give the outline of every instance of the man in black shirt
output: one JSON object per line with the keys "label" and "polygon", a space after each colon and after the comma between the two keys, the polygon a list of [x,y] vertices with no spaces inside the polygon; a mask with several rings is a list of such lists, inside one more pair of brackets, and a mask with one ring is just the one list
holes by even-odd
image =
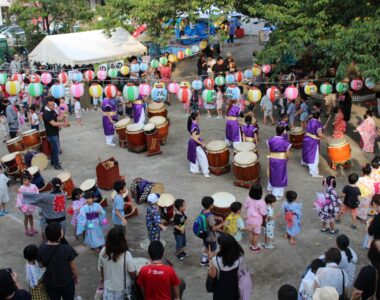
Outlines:
{"label": "man in black shirt", "polygon": [[64,169],[60,166],[59,158],[59,148],[60,150],[59,141],[59,127],[65,127],[69,124],[66,118],[63,122],[58,122],[57,119],[58,115],[54,109],[55,107],[55,103],[53,98],[49,97],[46,105],[43,112],[43,119],[46,131],[47,139],[50,144],[52,149],[51,158],[51,165],[53,165],[55,169],[60,170]]}

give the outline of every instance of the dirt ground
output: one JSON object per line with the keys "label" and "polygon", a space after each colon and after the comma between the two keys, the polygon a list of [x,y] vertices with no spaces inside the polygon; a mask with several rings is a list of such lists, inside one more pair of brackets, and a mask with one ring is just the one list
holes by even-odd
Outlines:
{"label": "dirt ground", "polygon": [[[95,178],[95,168],[99,160],[114,157],[119,161],[121,175],[126,176],[128,187],[133,178],[142,177],[152,181],[162,182],[166,190],[177,198],[185,198],[189,207],[187,212],[191,225],[201,208],[201,197],[223,191],[234,194],[238,201],[244,202],[248,192],[247,189],[237,187],[232,184],[233,176],[231,172],[222,176],[213,176],[209,179],[189,174],[189,166],[186,159],[188,135],[186,128],[187,121],[182,106],[176,100],[168,108],[171,124],[169,138],[166,145],[162,147],[162,155],[147,157],[143,154],[135,154],[119,147],[110,148],[105,145],[102,127],[100,110],[83,113],[84,126],[78,128],[73,119],[72,126],[61,131],[61,140],[63,152],[60,158],[66,171],[71,172],[74,183],[78,185],[87,178]],[[275,249],[253,254],[249,252],[247,236],[242,242],[248,267],[252,274],[254,285],[252,299],[275,299],[279,287],[287,282],[298,288],[301,276],[308,264],[330,247],[335,245],[335,237],[320,233],[320,224],[313,208],[315,193],[322,190],[322,180],[311,178],[305,168],[300,165],[301,150],[292,150],[292,157],[289,163],[289,189],[294,190],[298,193],[298,200],[304,204],[302,226],[302,232],[298,239],[297,247],[291,247],[285,238],[285,224],[281,217],[278,221],[275,230]],[[24,264],[22,250],[29,243],[40,243],[40,236],[28,237],[23,234],[22,215],[14,206],[17,185],[13,184],[10,188],[11,201],[7,204],[12,213],[0,219],[0,268],[10,267],[18,273],[23,287],[26,287]],[[211,294],[206,294],[205,283],[207,270],[199,266],[201,243],[188,228],[188,248],[189,256],[182,262],[175,260],[174,251],[175,244],[171,228],[161,234],[166,243],[166,257],[173,261],[176,271],[186,282],[187,287],[183,299],[212,299]],[[373,157],[361,152],[358,146],[359,137],[351,131],[361,119],[364,111],[363,107],[354,106],[348,134],[352,150],[353,168],[347,171],[339,169],[336,173],[329,168],[327,160],[326,143],[322,140],[320,164],[321,174],[326,175],[332,174],[337,176],[337,188],[339,192],[346,183],[346,177],[351,171],[360,172],[360,166]],[[85,299],[92,299],[99,281],[97,269],[97,254],[88,249],[73,239],[73,229],[69,226],[68,239],[79,253],[77,261],[79,266],[80,281],[77,287],[78,294]],[[140,247],[140,242],[147,237],[145,225],[145,205],[138,206],[139,216],[129,219],[127,233],[130,249],[134,257],[147,257],[147,252]],[[237,60],[238,67],[250,67],[252,50],[258,48],[256,37],[249,37],[239,41],[239,44],[223,50],[231,52]],[[359,226],[356,231],[350,230],[348,216],[337,228],[351,238],[351,247],[357,251],[359,258],[357,270],[366,263],[366,252],[360,248],[365,233],[364,227]],[[264,142],[274,134],[274,126],[261,124],[262,117],[260,112],[258,119],[260,123],[260,143],[259,148],[261,168],[261,183],[266,186],[267,149]],[[225,120],[206,119],[203,113],[200,125],[205,141],[224,139]],[[175,76],[196,76],[195,61],[188,63],[179,63]],[[47,181],[58,174],[56,170],[49,168],[41,174]],[[1,155],[8,153],[4,144],[0,150]],[[109,196],[111,191],[103,191],[104,196]],[[282,203],[280,201],[275,210],[279,210]],[[107,210],[109,218],[111,209],[109,206]]]}

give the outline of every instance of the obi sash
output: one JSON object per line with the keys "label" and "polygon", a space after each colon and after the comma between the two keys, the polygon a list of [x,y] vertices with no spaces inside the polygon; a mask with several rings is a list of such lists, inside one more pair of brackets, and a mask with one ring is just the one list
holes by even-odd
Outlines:
{"label": "obi sash", "polygon": [[316,135],[312,134],[308,132],[307,131],[305,135],[310,137],[316,140],[320,140],[320,138]]}

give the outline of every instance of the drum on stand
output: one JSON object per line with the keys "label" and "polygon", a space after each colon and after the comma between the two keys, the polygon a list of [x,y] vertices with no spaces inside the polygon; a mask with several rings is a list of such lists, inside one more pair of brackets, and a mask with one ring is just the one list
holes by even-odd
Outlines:
{"label": "drum on stand", "polygon": [[161,116],[167,119],[167,110],[165,104],[161,102],[153,102],[149,104],[147,109],[148,117],[149,118],[151,118],[157,116]]}
{"label": "drum on stand", "polygon": [[51,146],[47,139],[46,131],[45,129],[41,129],[39,132],[39,134],[41,142],[41,149],[42,153],[44,153],[49,159],[51,156],[52,151]]}
{"label": "drum on stand", "polygon": [[22,140],[24,145],[26,149],[30,149],[39,150],[41,144],[39,132],[37,130],[33,129],[32,129],[22,133]]}
{"label": "drum on stand", "polygon": [[46,133],[46,129],[40,129],[39,132],[40,139],[45,138],[47,137]]}
{"label": "drum on stand", "polygon": [[174,205],[175,199],[173,195],[167,193],[163,193],[158,200],[158,205],[160,209],[161,217],[165,220],[166,224],[168,224],[173,221],[174,215]]}
{"label": "drum on stand", "polygon": [[337,166],[338,165],[342,165],[347,169],[351,167],[351,150],[350,146],[345,138],[332,138],[328,140],[327,151],[327,153],[331,163],[331,168],[335,170]]}
{"label": "drum on stand", "polygon": [[127,135],[126,130],[127,126],[131,123],[131,119],[127,117],[115,123],[115,127],[119,140],[119,146],[125,148],[127,147]]}
{"label": "drum on stand", "polygon": [[158,136],[161,141],[161,143],[163,146],[166,142],[169,132],[169,124],[168,120],[164,117],[160,116],[156,116],[149,119],[149,123],[154,123],[158,131]]}
{"label": "drum on stand", "polygon": [[289,140],[292,145],[292,148],[299,149],[301,149],[303,144],[303,140],[305,135],[305,131],[301,128],[303,127],[293,127],[289,132]]}
{"label": "drum on stand", "polygon": [[254,183],[258,182],[260,178],[260,166],[257,155],[252,152],[245,151],[237,153],[234,157],[233,166],[232,166],[234,177],[234,184],[237,186],[248,188]]}
{"label": "drum on stand", "polygon": [[224,141],[218,140],[214,140],[216,141],[212,141],[206,145],[206,152],[209,164],[210,172],[213,174],[218,176],[228,172],[230,170],[229,157],[229,151],[227,145]]}
{"label": "drum on stand", "polygon": [[239,143],[235,143],[233,146],[233,150],[235,155],[240,152],[256,152],[257,154],[257,148],[255,143],[249,142],[241,142]]}
{"label": "drum on stand", "polygon": [[151,123],[149,123],[144,126],[144,133],[146,137],[147,145],[147,151],[146,155],[149,156],[157,154],[161,154],[160,146],[160,142],[155,124]]}
{"label": "drum on stand", "polygon": [[21,171],[17,162],[17,157],[19,154],[19,152],[12,152],[14,153],[10,153],[3,156],[1,160],[2,164],[3,164],[8,175],[14,176],[22,174],[21,173]]}
{"label": "drum on stand", "polygon": [[144,126],[136,123],[137,124],[131,124],[127,126],[127,141],[128,149],[129,151],[138,153],[146,151],[147,146],[146,142],[146,138],[143,130]]}
{"label": "drum on stand", "polygon": [[217,193],[216,193],[211,196],[214,200],[214,202],[212,212],[216,215],[223,218],[224,220],[231,212],[230,207],[232,203],[236,201],[236,200],[235,196],[229,193],[225,192],[219,192]]}
{"label": "drum on stand", "polygon": [[102,197],[100,191],[97,186],[96,181],[95,179],[88,179],[81,183],[80,188],[84,193],[87,192],[91,192],[93,196],[94,202],[98,203],[103,207],[107,207],[107,199]]}
{"label": "drum on stand", "polygon": [[46,184],[44,179],[41,175],[39,170],[37,166],[31,166],[33,167],[29,167],[26,171],[32,176],[32,178],[31,182],[37,186],[40,192],[42,192],[50,190],[52,188],[50,184]]}
{"label": "drum on stand", "polygon": [[75,186],[74,185],[71,175],[71,173],[67,172],[62,172],[55,177],[59,178],[62,182],[62,187],[64,192],[66,192],[67,199],[72,197],[72,192]]}
{"label": "drum on stand", "polygon": [[7,141],[6,144],[7,148],[9,153],[12,153],[18,151],[24,151],[25,148],[21,137],[16,137]]}

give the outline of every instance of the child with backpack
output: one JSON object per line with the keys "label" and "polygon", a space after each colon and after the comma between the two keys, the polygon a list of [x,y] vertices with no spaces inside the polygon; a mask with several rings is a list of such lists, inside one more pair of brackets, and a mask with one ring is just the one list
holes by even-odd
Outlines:
{"label": "child with backpack", "polygon": [[242,203],[235,201],[230,205],[231,212],[227,217],[224,222],[224,232],[225,232],[233,236],[238,242],[242,240],[242,231],[245,230],[244,222],[241,216]]}
{"label": "child with backpack", "polygon": [[302,206],[302,203],[296,203],[297,195],[296,191],[286,191],[286,198],[287,202],[284,203],[282,207],[283,209],[285,221],[287,226],[286,230],[286,234],[288,239],[291,246],[296,246],[295,236],[299,234],[301,231]]}
{"label": "child with backpack", "polygon": [[207,266],[210,260],[215,254],[217,248],[216,235],[216,231],[221,230],[223,226],[223,222],[217,225],[216,224],[216,219],[211,210],[213,207],[214,199],[209,196],[205,196],[202,200],[203,209],[196,219],[193,226],[193,231],[195,235],[203,240],[203,245],[204,247],[200,264],[202,266]]}
{"label": "child with backpack", "polygon": [[273,241],[274,237],[275,220],[278,216],[278,214],[275,215],[274,212],[273,206],[276,201],[276,197],[272,194],[268,194],[265,198],[265,202],[267,206],[267,214],[265,220],[264,232],[265,236],[265,241],[264,248],[272,250],[274,249]]}
{"label": "child with backpack", "polygon": [[176,243],[176,256],[179,260],[183,260],[187,255],[185,251],[186,243],[186,232],[185,230],[187,221],[187,217],[185,213],[186,207],[186,205],[185,200],[181,199],[176,199],[174,203],[174,206],[176,210],[174,217],[173,223],[174,229],[174,235]]}

